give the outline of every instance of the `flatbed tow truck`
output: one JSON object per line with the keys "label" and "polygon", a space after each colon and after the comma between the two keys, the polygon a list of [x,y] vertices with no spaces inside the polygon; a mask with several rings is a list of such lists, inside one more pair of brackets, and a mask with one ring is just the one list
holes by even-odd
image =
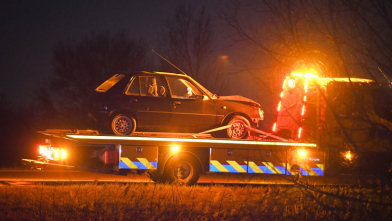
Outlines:
{"label": "flatbed tow truck", "polygon": [[[315,143],[301,143],[286,139],[252,128],[247,128],[260,135],[243,140],[223,139],[217,139],[206,133],[187,134],[183,133],[169,133],[137,132],[129,136],[102,135],[94,130],[48,130],[39,132],[55,140],[59,140],[63,143],[59,146],[48,144],[40,147],[40,160],[22,159],[24,163],[40,168],[44,166],[59,166],[69,168],[80,165],[93,170],[90,171],[118,174],[138,173],[137,174],[147,173],[154,182],[165,182],[185,184],[195,184],[198,180],[200,175],[228,174],[276,174],[290,176],[297,179],[301,176],[323,176],[326,168],[326,152],[319,149]],[[215,129],[220,130],[225,129],[231,125]],[[68,160],[76,156],[80,160]]]}
{"label": "flatbed tow truck", "polygon": [[[233,125],[229,125],[199,133],[135,132],[128,136],[103,135],[94,130],[48,130],[39,132],[61,142],[57,144],[49,142],[39,148],[40,155],[38,160],[23,159],[24,163],[40,168],[47,166],[59,166],[67,168],[93,168],[93,171],[117,174],[139,173],[147,173],[153,181],[186,184],[195,184],[201,175],[212,175],[225,174],[230,177],[235,174],[268,176],[273,175],[297,179],[303,176],[310,177],[336,177],[339,172],[338,164],[342,161],[351,162],[361,150],[366,156],[357,171],[362,173],[365,169],[371,172],[385,170],[390,164],[389,151],[384,149],[391,146],[390,137],[375,136],[372,128],[366,128],[367,124],[362,122],[356,111],[350,111],[358,102],[348,102],[352,98],[346,86],[355,85],[354,89],[363,97],[363,103],[369,110],[367,116],[372,118],[374,122],[387,128],[392,128],[391,122],[387,121],[388,105],[383,106],[384,96],[377,96],[374,102],[365,102],[373,92],[384,94],[389,91],[369,79],[327,78],[320,78],[312,74],[299,74],[294,72],[284,80],[280,96],[281,100],[277,106],[277,118],[272,128],[272,133],[245,126],[250,136],[243,140],[213,138],[210,133],[226,129]],[[343,147],[351,136],[356,137],[355,148]],[[379,155],[371,160],[373,152]],[[339,131],[344,129],[344,133]],[[381,160],[382,155],[385,159]]]}

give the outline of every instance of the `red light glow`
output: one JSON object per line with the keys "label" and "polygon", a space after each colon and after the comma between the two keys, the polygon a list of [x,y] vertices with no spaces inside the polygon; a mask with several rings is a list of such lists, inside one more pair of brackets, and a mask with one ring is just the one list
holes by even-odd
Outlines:
{"label": "red light glow", "polygon": [[305,86],[304,84],[305,89],[305,93],[307,93],[308,87],[308,82],[305,82]]}
{"label": "red light glow", "polygon": [[299,127],[298,133],[298,137],[300,140],[302,133],[302,127]]}

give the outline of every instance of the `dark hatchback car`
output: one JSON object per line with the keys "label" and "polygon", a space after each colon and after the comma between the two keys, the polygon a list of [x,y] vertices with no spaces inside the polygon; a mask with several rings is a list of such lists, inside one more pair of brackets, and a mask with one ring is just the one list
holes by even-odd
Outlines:
{"label": "dark hatchback car", "polygon": [[250,134],[244,125],[257,128],[259,121],[263,119],[263,112],[260,108],[260,105],[252,100],[239,96],[218,96],[210,92],[197,82],[187,75],[157,72],[137,72],[129,74],[116,74],[106,81],[96,89],[92,97],[93,107],[89,114],[98,124],[98,129],[105,132],[110,131],[117,135],[129,135],[136,131],[153,132],[196,133],[231,124],[231,127],[212,135],[222,137],[229,137],[235,139],[244,139]]}

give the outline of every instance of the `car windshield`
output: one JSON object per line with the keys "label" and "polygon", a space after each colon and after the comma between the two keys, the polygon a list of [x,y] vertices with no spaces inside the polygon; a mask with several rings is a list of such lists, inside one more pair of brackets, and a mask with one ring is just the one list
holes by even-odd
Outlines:
{"label": "car windshield", "polygon": [[107,80],[95,89],[95,91],[100,92],[106,92],[122,79],[125,75],[120,74],[116,74]]}
{"label": "car windshield", "polygon": [[196,81],[194,80],[192,81],[196,84],[197,84],[198,87],[202,89],[200,90],[202,90],[210,97],[214,99],[219,97],[217,95],[212,93],[207,89]]}

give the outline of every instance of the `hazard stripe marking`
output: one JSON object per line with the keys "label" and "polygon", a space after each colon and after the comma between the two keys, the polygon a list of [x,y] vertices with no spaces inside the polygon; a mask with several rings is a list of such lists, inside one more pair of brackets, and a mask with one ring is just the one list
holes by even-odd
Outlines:
{"label": "hazard stripe marking", "polygon": [[[252,161],[248,161],[250,162],[244,161],[247,165],[248,164],[251,169],[254,169],[252,170],[256,173],[265,173]],[[252,173],[251,172],[248,168],[248,172]]]}
{"label": "hazard stripe marking", "polygon": [[324,170],[324,164],[316,164],[316,166],[318,166],[323,172]]}
{"label": "hazard stripe marking", "polygon": [[229,172],[224,166],[217,161],[215,160],[211,160],[211,164],[214,166],[215,166],[216,169],[221,172]]}
{"label": "hazard stripe marking", "polygon": [[270,169],[273,174],[283,174],[270,162],[261,162],[269,169]]}
{"label": "hazard stripe marking", "polygon": [[312,168],[312,170],[316,172],[319,176],[323,176],[324,174],[324,164],[317,164],[315,165],[319,168]]}
{"label": "hazard stripe marking", "polygon": [[[128,169],[138,169],[138,167],[128,158],[120,158],[121,161],[128,167],[130,168]],[[120,163],[120,169],[125,169],[127,168],[123,168]]]}
{"label": "hazard stripe marking", "polygon": [[[235,161],[227,161],[228,164],[222,164],[216,160],[211,160],[210,169],[211,172],[215,172],[238,173],[248,173],[271,174],[295,175],[299,173],[291,171],[291,164],[287,163],[279,163],[283,166],[276,166],[271,162],[262,162],[264,166],[258,166],[255,162],[251,161],[244,161],[245,165],[241,165]],[[300,164],[300,172],[302,176],[324,176],[324,164],[316,164],[318,167],[312,168],[307,164]]]}
{"label": "hazard stripe marking", "polygon": [[309,175],[310,176],[320,176],[314,171],[313,171],[311,167],[307,164],[303,164],[302,167]]}
{"label": "hazard stripe marking", "polygon": [[294,175],[291,170],[291,166],[288,162],[286,167],[286,163],[282,163],[283,166],[287,169],[286,174],[287,175]]}
{"label": "hazard stripe marking", "polygon": [[324,174],[323,170],[320,169],[322,168],[312,168],[313,171],[319,176],[323,176]]}
{"label": "hazard stripe marking", "polygon": [[148,169],[157,169],[145,158],[136,158]]}
{"label": "hazard stripe marking", "polygon": [[239,173],[246,173],[246,170],[241,167],[241,165],[240,165],[235,161],[226,161]]}

